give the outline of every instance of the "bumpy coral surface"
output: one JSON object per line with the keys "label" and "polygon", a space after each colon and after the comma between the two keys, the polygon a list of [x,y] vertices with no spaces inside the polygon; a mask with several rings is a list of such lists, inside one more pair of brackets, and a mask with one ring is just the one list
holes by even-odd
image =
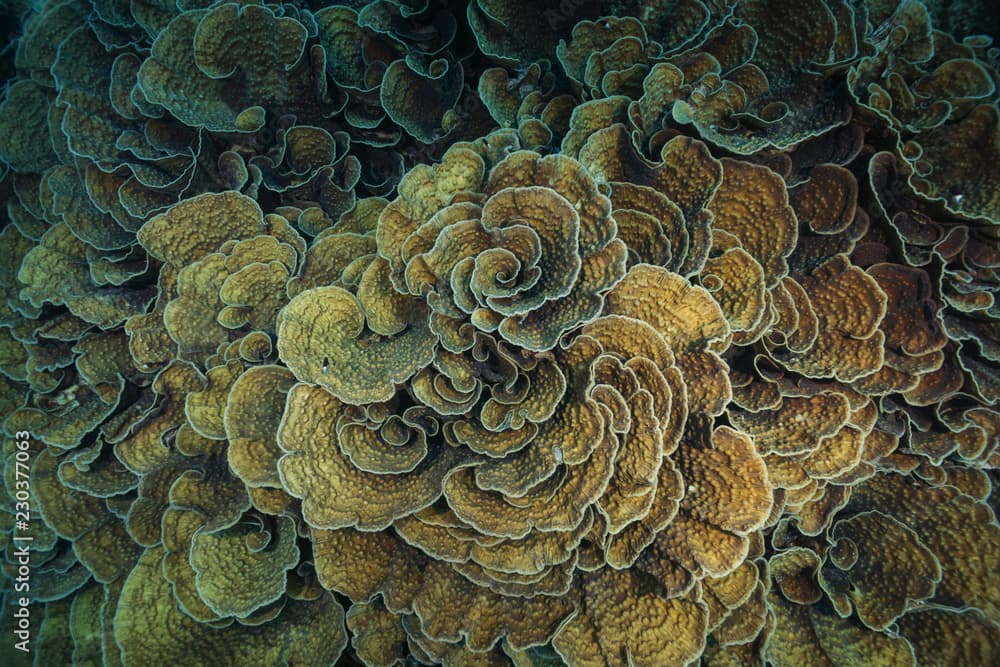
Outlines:
{"label": "bumpy coral surface", "polygon": [[316,665],[715,666],[992,665],[1000,661],[1000,117],[1000,53],[990,37],[1000,29],[992,3],[877,0],[372,1],[42,0],[6,3],[0,111],[0,422],[4,436],[0,526],[4,665]]}

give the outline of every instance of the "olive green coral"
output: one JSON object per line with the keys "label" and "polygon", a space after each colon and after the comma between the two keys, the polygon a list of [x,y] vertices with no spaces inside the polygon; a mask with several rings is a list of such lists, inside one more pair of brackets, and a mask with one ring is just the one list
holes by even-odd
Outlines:
{"label": "olive green coral", "polygon": [[[877,0],[653,0],[284,2],[19,0],[0,10],[12,35],[0,61],[0,426],[4,430],[0,528],[0,597],[9,612],[31,594],[31,649],[36,664],[713,665],[995,664],[1000,637],[1000,525],[997,521],[1000,425],[998,66],[987,3]],[[22,590],[24,538],[30,537],[30,593]],[[8,637],[20,620],[4,613]]]}

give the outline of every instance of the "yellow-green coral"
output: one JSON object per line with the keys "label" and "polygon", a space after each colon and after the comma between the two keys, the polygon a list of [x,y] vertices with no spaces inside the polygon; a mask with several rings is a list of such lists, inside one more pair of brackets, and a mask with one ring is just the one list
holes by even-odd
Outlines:
{"label": "yellow-green coral", "polygon": [[[1000,639],[999,410],[998,54],[987,2],[696,0],[254,3],[219,0],[19,0],[0,10],[11,38],[0,54],[0,216],[0,426],[4,430],[0,528],[3,629],[18,640],[20,596],[31,596],[27,651],[36,664],[707,665],[994,664]],[[9,644],[0,661],[25,657]]]}

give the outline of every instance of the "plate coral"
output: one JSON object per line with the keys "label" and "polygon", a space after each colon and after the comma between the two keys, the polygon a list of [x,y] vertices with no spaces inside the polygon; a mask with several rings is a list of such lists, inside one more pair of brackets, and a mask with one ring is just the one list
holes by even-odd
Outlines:
{"label": "plate coral", "polygon": [[899,0],[359,0],[355,1],[13,0],[2,8],[9,35],[0,59],[5,84],[0,102],[0,405],[4,461],[0,511],[3,664],[53,665],[686,666],[1000,665],[1000,47],[996,3]]}

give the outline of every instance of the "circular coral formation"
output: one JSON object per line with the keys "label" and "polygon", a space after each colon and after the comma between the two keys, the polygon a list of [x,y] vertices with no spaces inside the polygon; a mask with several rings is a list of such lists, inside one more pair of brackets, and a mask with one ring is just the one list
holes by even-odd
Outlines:
{"label": "circular coral formation", "polygon": [[1000,638],[998,294],[998,53],[988,37],[967,34],[982,3],[851,2],[841,0],[401,3],[65,2],[16,2],[6,10],[17,39],[4,51],[0,130],[0,419],[4,433],[2,603],[19,605],[23,538],[30,537],[31,648],[38,664],[694,665],[996,664]]}

